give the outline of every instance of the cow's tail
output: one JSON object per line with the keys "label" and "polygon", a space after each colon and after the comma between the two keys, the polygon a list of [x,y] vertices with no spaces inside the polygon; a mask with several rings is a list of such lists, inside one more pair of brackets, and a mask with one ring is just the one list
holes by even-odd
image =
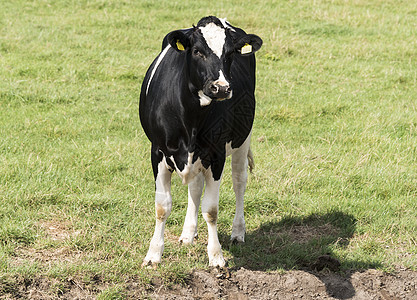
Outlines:
{"label": "cow's tail", "polygon": [[255,168],[255,165],[254,161],[253,154],[250,148],[249,147],[248,156],[247,154],[249,169],[250,173],[252,173],[254,168]]}

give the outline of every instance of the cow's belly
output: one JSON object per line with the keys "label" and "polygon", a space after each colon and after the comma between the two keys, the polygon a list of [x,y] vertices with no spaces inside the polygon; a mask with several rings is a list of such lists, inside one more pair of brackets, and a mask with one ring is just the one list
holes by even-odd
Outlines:
{"label": "cow's belly", "polygon": [[[174,157],[172,156],[168,158],[172,161],[175,167],[175,170],[182,180],[182,184],[187,184],[191,182],[194,178],[197,175],[201,172],[205,170],[205,168],[202,163],[201,159],[198,157],[193,163],[194,153],[188,153],[187,162],[182,170],[178,168],[176,163]],[[242,147],[249,148],[247,144],[250,143],[251,131],[245,141],[240,147],[236,148],[232,148],[232,142],[226,143],[225,148],[226,156],[230,156],[235,152]],[[247,153],[244,154],[247,155]]]}

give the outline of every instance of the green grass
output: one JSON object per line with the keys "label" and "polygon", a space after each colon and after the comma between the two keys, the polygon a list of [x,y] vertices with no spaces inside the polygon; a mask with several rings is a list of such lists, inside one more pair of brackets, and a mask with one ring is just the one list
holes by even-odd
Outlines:
{"label": "green grass", "polygon": [[413,0],[398,1],[249,1],[244,4],[228,0],[213,3],[209,1],[2,1],[0,14],[0,293],[13,293],[16,289],[13,278],[47,277],[57,281],[56,292],[71,278],[77,278],[87,285],[104,282],[109,286],[99,294],[99,299],[120,299],[126,294],[124,283],[133,278],[146,288],[154,276],[173,283],[184,282],[190,269],[208,267],[205,249],[206,227],[201,217],[198,243],[183,248],[177,242],[185,214],[187,191],[176,176],[173,181],[173,211],[168,221],[163,263],[157,271],[141,270],[140,265],[148,246],[154,226],[154,187],[149,158],[150,145],[141,129],[137,111],[141,83],[147,68],[159,51],[164,35],[174,29],[189,27],[205,15],[227,16],[230,22],[262,37],[265,44],[257,55],[257,107],[252,144],[256,165],[255,173],[250,177],[246,195],[247,244],[229,245],[234,206],[230,167],[226,168],[220,197],[219,234],[229,266],[269,271],[303,268],[312,264],[318,256],[329,253],[341,261],[343,270],[375,267],[387,270],[399,265],[417,270],[417,149],[417,46],[415,38],[417,11]]}

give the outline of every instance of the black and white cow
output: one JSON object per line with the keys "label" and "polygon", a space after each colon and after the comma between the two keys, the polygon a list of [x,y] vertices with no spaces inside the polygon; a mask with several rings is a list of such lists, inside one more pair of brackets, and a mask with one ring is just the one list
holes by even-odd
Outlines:
{"label": "black and white cow", "polygon": [[162,51],[150,66],[143,81],[140,98],[140,119],[145,132],[152,144],[151,151],[151,158],[156,188],[155,200],[156,218],[155,230],[143,266],[160,262],[164,246],[164,227],[172,208],[171,185],[171,175],[174,170],[178,173],[184,184],[188,184],[188,206],[180,242],[190,245],[197,234],[197,216],[204,184],[206,185],[201,205],[202,214],[208,225],[208,253],[210,266],[224,266],[225,264],[217,234],[217,222],[220,184],[226,156],[232,155],[232,170],[233,186],[236,197],[236,213],[234,218],[231,239],[244,242],[245,224],[243,208],[243,199],[246,186],[248,164],[252,167],[253,160],[250,148],[250,139],[255,110],[255,57],[253,53],[261,47],[262,41],[258,36],[246,33],[241,29],[232,26],[224,19],[209,16],[202,19],[192,28],[170,32],[163,40]]}

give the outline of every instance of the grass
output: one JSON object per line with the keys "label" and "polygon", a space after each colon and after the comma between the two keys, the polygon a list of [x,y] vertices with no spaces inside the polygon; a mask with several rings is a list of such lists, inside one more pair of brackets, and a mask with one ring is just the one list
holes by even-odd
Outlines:
{"label": "grass", "polygon": [[104,281],[108,286],[101,289],[100,299],[116,299],[125,297],[125,282],[133,278],[145,288],[152,284],[152,278],[160,277],[167,282],[183,282],[192,268],[207,268],[208,262],[205,251],[206,227],[201,217],[198,243],[189,247],[181,247],[177,242],[185,214],[187,191],[178,178],[173,179],[174,208],[168,221],[163,264],[156,271],[139,269],[154,227],[153,184],[149,155],[150,145],[141,129],[137,113],[140,85],[147,68],[160,49],[162,39],[170,30],[188,27],[206,15],[227,16],[230,22],[262,37],[265,44],[257,55],[257,107],[252,146],[257,169],[250,177],[246,195],[247,243],[241,246],[229,245],[234,202],[230,171],[227,165],[221,190],[219,225],[220,238],[230,266],[269,271],[304,268],[321,255],[329,253],[341,261],[343,270],[375,267],[388,270],[398,265],[416,270],[417,190],[417,88],[416,43],[414,33],[417,17],[414,1],[406,0],[399,5],[396,1],[251,1],[244,4],[227,1],[215,2],[127,1],[6,1],[1,4],[0,18],[0,293],[14,294],[18,288],[13,279],[29,280],[44,277],[57,281],[53,293],[64,290],[69,277],[89,285]]}

